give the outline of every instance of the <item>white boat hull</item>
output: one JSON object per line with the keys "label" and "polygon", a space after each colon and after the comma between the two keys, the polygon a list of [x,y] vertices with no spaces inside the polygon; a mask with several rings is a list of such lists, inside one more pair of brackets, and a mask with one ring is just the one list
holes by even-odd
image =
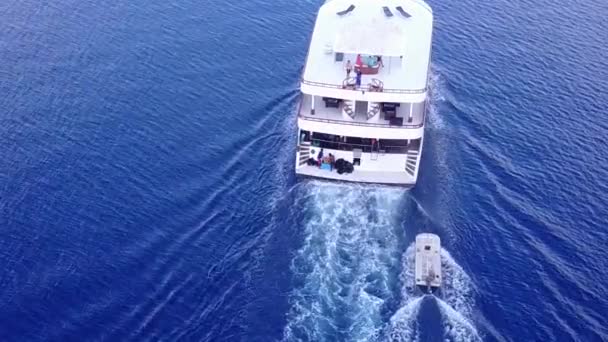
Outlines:
{"label": "white boat hull", "polygon": [[440,288],[442,283],[441,257],[440,252],[441,246],[440,239],[436,234],[423,233],[416,236],[416,240],[415,245],[416,249],[415,256],[415,285],[427,292],[432,292]]}

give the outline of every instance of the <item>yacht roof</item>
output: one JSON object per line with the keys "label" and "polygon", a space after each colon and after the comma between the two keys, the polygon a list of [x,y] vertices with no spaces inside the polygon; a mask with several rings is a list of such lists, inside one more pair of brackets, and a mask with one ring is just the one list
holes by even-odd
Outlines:
{"label": "yacht roof", "polygon": [[406,23],[405,20],[389,20],[372,16],[357,16],[354,14],[338,20],[340,21],[336,28],[335,38],[333,42],[333,50],[338,52],[388,56],[399,56],[407,54],[406,44],[395,44],[395,42],[403,42],[405,39],[404,27]]}
{"label": "yacht roof", "polygon": [[403,57],[403,88],[420,89],[426,87],[428,66],[430,57],[433,15],[429,6],[421,0],[329,0],[320,8],[311,41],[304,79],[309,81],[327,83],[341,83],[343,79],[333,80],[328,79],[336,76],[327,68],[337,68],[341,73],[344,65],[337,65],[333,59],[336,52],[384,56]]}

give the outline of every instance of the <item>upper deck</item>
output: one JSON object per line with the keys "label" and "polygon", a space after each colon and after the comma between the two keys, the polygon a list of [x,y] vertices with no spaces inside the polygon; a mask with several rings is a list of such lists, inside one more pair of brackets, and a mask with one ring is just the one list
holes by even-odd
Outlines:
{"label": "upper deck", "polygon": [[[325,3],[319,11],[311,40],[301,86],[303,92],[308,94],[365,101],[390,102],[422,102],[426,95],[431,48],[433,16],[429,6],[420,0],[332,0]],[[347,80],[346,66],[349,59],[353,68],[358,61],[365,60],[365,56],[381,57],[381,65],[367,69],[368,73],[364,72],[361,87],[351,87],[353,80]],[[373,79],[381,86],[373,91],[365,91]],[[356,76],[353,69],[349,77]]]}

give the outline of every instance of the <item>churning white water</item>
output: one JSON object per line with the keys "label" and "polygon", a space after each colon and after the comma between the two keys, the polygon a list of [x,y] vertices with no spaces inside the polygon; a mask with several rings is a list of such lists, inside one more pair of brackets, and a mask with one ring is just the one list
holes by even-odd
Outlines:
{"label": "churning white water", "polygon": [[315,341],[328,340],[366,341],[375,339],[383,326],[382,311],[386,303],[396,295],[392,288],[398,281],[397,276],[400,265],[400,241],[403,235],[396,221],[399,205],[405,194],[404,190],[381,187],[363,187],[320,182],[310,182],[303,185],[297,204],[304,212],[304,241],[294,258],[291,268],[295,276],[296,286],[290,297],[291,308],[284,334],[286,341],[299,339]]}

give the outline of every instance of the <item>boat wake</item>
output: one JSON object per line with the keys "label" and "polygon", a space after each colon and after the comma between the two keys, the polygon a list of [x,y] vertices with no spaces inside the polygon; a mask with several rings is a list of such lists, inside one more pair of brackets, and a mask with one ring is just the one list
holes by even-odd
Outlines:
{"label": "boat wake", "polygon": [[432,63],[429,80],[430,98],[428,110],[428,115],[427,128],[431,130],[443,130],[447,127],[441,115],[439,115],[439,107],[443,102],[447,101],[446,94],[449,94],[444,79],[441,75],[441,69],[436,65]]}
{"label": "boat wake", "polygon": [[402,257],[402,269],[400,277],[400,283],[402,284],[401,293],[401,306],[391,318],[388,325],[387,340],[392,341],[418,341],[420,338],[420,330],[417,323],[418,315],[421,307],[422,301],[424,297],[416,293],[416,288],[414,284],[415,276],[414,270],[415,262],[415,245],[412,243],[406,250]]}
{"label": "boat wake", "polygon": [[443,280],[440,297],[422,295],[414,286],[415,247],[413,243],[407,249],[402,258],[403,266],[400,280],[403,285],[401,293],[402,305],[390,319],[386,335],[386,339],[390,341],[419,341],[423,332],[421,324],[418,319],[425,297],[435,301],[441,315],[441,323],[443,330],[443,339],[447,341],[482,341],[480,335],[472,322],[472,311],[474,307],[473,286],[470,278],[445,249],[441,250],[441,257]]}
{"label": "boat wake", "polygon": [[403,190],[393,188],[345,185],[312,181],[303,183],[293,210],[302,210],[304,242],[296,254],[291,266],[295,279],[295,285],[289,301],[291,306],[283,338],[288,341],[297,340],[311,341],[334,340],[367,341],[376,339],[383,326],[383,314],[388,303],[396,300],[395,295],[399,282],[396,276],[400,267],[402,231],[397,223],[400,203],[405,196]]}
{"label": "boat wake", "polygon": [[[350,185],[313,181],[303,183],[296,190],[296,199],[292,210],[299,213],[303,231],[303,242],[292,261],[291,270],[294,275],[294,288],[289,299],[290,308],[283,334],[283,341],[351,340],[356,341],[413,341],[424,340],[429,331],[427,321],[439,322],[438,330],[443,331],[443,339],[447,341],[482,341],[473,321],[474,295],[472,280],[445,249],[441,251],[443,281],[440,297],[424,296],[414,285],[415,246],[411,244],[403,254],[404,236],[403,229],[398,223],[406,195],[401,189]],[[428,317],[427,306],[433,302],[438,317]],[[400,302],[398,309],[393,308]]]}
{"label": "boat wake", "polygon": [[445,338],[452,341],[481,341],[480,335],[472,322],[473,320],[472,316],[474,305],[474,301],[473,284],[470,278],[463,269],[444,248],[441,253],[441,258],[443,278],[444,283],[442,287],[442,299],[438,299],[439,308],[442,315]]}
{"label": "boat wake", "polygon": [[423,299],[424,297],[421,296],[416,298],[410,299],[392,316],[389,325],[388,341],[420,341],[420,331],[417,324],[417,319]]}
{"label": "boat wake", "polygon": [[470,319],[449,305],[444,301],[438,299],[439,308],[442,315],[445,341],[482,341],[480,334],[472,323]]}

